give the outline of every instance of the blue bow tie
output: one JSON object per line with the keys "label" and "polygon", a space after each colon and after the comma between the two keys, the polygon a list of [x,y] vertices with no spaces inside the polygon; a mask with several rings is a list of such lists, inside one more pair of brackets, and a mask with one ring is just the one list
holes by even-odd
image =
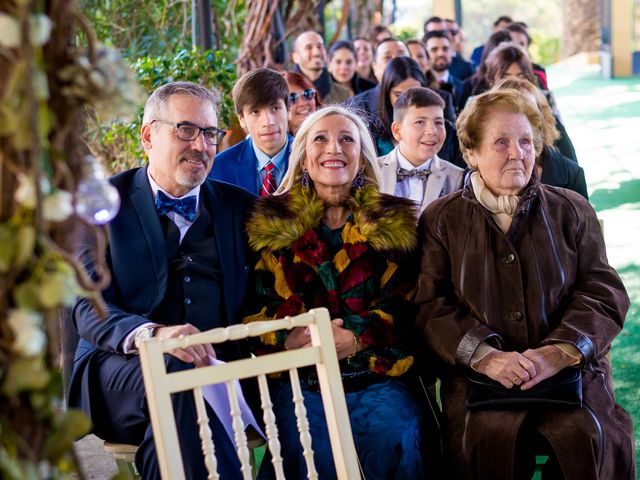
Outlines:
{"label": "blue bow tie", "polygon": [[161,191],[157,191],[156,204],[156,208],[161,215],[165,215],[169,212],[172,211],[188,220],[188,221],[193,222],[196,216],[197,205],[196,200],[197,196],[193,195],[182,198],[170,198]]}

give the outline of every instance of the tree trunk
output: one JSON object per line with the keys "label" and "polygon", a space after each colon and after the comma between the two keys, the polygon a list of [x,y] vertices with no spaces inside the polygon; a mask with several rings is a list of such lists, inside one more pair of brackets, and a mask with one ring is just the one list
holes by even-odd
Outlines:
{"label": "tree trunk", "polygon": [[563,0],[563,33],[561,47],[561,57],[565,58],[581,52],[592,52],[600,49],[600,0]]}

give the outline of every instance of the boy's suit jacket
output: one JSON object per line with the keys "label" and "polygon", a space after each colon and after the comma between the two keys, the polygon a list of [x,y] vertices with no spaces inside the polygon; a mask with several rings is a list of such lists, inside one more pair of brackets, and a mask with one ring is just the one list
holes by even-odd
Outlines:
{"label": "boy's suit jacket", "polygon": [[[442,159],[435,155],[432,162],[431,167],[432,172],[428,177],[424,194],[420,207],[420,213],[422,213],[428,204],[440,197],[455,191],[461,188],[463,182],[464,170]],[[398,146],[387,155],[378,158],[378,163],[382,172],[382,179],[381,192],[394,195],[397,183],[398,155]]]}
{"label": "boy's suit jacket", "polygon": [[[244,188],[255,195],[259,194],[257,186],[257,158],[252,143],[250,139],[246,139],[241,142],[227,149],[216,156],[209,178],[226,182]],[[288,161],[293,140],[293,136],[289,135],[285,155],[285,172],[288,167]]]}

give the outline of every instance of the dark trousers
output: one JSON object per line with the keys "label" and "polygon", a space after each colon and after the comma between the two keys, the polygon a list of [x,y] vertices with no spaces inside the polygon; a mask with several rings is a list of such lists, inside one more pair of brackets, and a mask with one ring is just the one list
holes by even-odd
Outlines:
{"label": "dark trousers", "polygon": [[[107,441],[140,445],[136,457],[136,465],[143,479],[160,479],[159,468],[147,404],[139,358],[135,356],[116,355],[104,352],[96,355],[94,375],[91,396],[91,408],[94,433]],[[198,430],[196,411],[192,391],[173,394],[172,400],[185,473],[188,479],[200,480],[207,477]],[[232,479],[241,479],[240,466],[235,448],[212,410],[208,408],[208,412],[219,472],[223,480]],[[188,364],[168,355],[164,355],[168,373],[194,368],[192,364]]]}

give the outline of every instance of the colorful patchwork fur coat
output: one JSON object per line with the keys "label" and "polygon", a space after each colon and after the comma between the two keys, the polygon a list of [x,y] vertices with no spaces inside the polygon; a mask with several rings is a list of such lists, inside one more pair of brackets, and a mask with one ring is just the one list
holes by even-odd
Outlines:
{"label": "colorful patchwork fur coat", "polygon": [[[297,186],[284,195],[259,198],[246,224],[250,247],[257,253],[251,291],[249,295],[252,313],[244,318],[245,322],[278,318],[305,312],[313,308],[326,307],[333,318],[343,318],[345,327],[357,336],[361,349],[357,355],[341,362],[342,373],[368,371],[390,376],[400,376],[410,368],[415,359],[408,349],[414,317],[409,295],[415,287],[417,278],[416,237],[416,207],[413,202],[381,193],[371,186],[353,191],[349,203],[351,214],[342,229],[330,230],[323,222],[325,206],[314,191]],[[260,348],[263,352],[283,349],[286,331],[262,336]]]}

